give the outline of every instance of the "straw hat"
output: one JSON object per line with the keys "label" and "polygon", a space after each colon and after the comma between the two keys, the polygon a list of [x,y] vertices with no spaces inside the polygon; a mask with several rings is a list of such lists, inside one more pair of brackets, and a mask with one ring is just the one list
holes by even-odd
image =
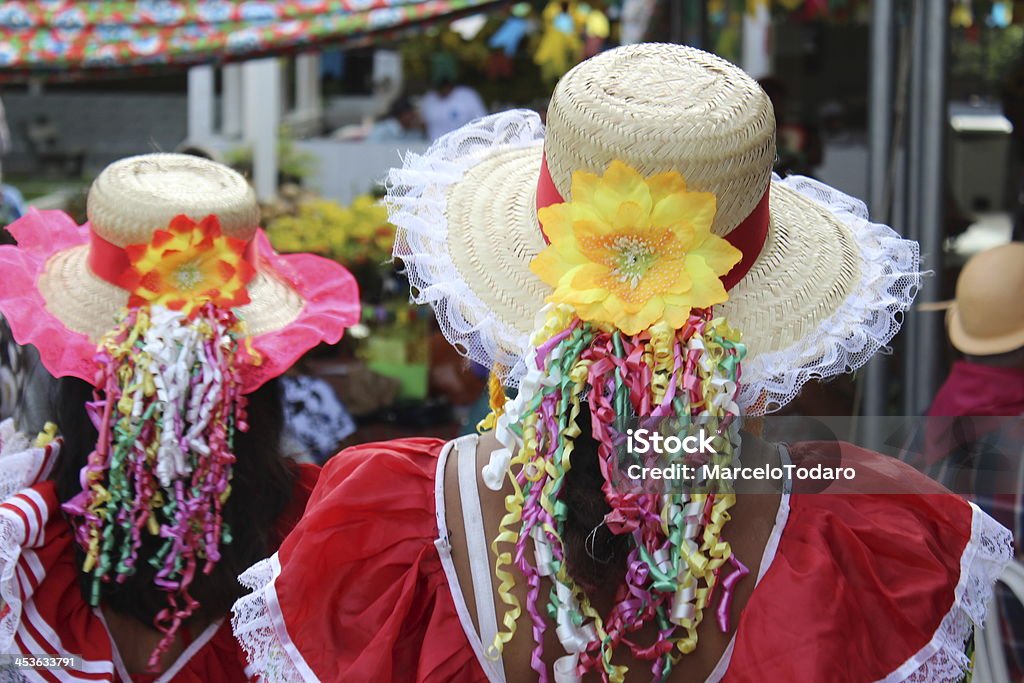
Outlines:
{"label": "straw hat", "polygon": [[236,310],[264,361],[244,382],[248,391],[288,368],[302,353],[321,342],[337,342],[344,328],[358,321],[358,294],[353,277],[337,263],[307,254],[277,256],[259,227],[259,208],[251,187],[241,175],[219,163],[189,155],[153,154],[122,159],[108,166],[93,183],[87,201],[88,224],[78,227],[67,215],[56,211],[32,212],[9,227],[20,246],[0,248],[0,267],[6,275],[0,282],[0,311],[8,320],[18,343],[36,345],[46,368],[55,376],[72,375],[92,382],[96,369],[91,359],[102,336],[114,326],[117,315],[128,303],[130,293],[113,282],[127,262],[124,247],[149,243],[155,231],[167,228],[172,219],[183,214],[195,221],[216,215],[224,234],[247,243],[247,256],[257,272],[247,286],[250,302]]}
{"label": "straw hat", "polygon": [[[744,254],[739,281],[727,284],[729,301],[714,308],[741,330],[749,351],[744,368],[743,406],[752,413],[775,409],[792,398],[807,379],[834,375],[859,366],[898,331],[900,314],[910,304],[918,282],[918,248],[883,226],[869,223],[863,204],[811,179],[774,179],[775,123],[770,100],[756,82],[734,65],[692,47],[643,43],[610,50],[576,66],[556,85],[548,110],[546,132],[535,114],[517,110],[481,119],[440,139],[422,156],[412,155],[390,176],[388,201],[398,232],[394,254],[406,264],[416,301],[433,303],[448,339],[477,362],[515,368],[523,355],[537,315],[551,290],[530,271],[530,262],[546,245],[537,217],[537,207],[571,199],[571,175],[579,169],[600,175],[617,159],[647,176],[674,170],[684,176],[689,190],[714,193],[718,205],[711,231],[733,242]],[[761,223],[761,232],[751,237],[751,225]],[[516,369],[507,378],[515,384]]]}
{"label": "straw hat", "polygon": [[954,347],[964,353],[972,355],[992,355],[1010,352],[1024,346],[1024,299],[1021,295],[1024,290],[1024,243],[1013,242],[982,252],[971,258],[962,270],[957,280],[955,301],[951,302],[947,315],[948,334]]}

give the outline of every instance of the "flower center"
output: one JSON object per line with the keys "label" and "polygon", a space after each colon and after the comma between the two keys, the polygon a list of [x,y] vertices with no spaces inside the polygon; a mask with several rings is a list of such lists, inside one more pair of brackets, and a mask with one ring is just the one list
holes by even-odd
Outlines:
{"label": "flower center", "polygon": [[180,290],[192,290],[203,281],[203,276],[198,264],[196,261],[190,261],[180,265],[175,272],[175,276]]}
{"label": "flower center", "polygon": [[617,280],[636,290],[643,277],[656,260],[655,248],[646,241],[635,236],[621,235],[612,240],[611,248],[615,253],[615,264],[612,271]]}

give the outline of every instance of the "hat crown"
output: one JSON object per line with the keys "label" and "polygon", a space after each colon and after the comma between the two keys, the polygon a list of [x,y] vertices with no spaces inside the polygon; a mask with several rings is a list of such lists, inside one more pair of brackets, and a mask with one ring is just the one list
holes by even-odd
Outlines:
{"label": "hat crown", "polygon": [[259,207],[252,188],[240,174],[221,164],[195,156],[176,154],[148,154],[119,160],[106,167],[93,183],[88,196],[87,212],[91,228],[97,235],[118,246],[148,243],[156,230],[165,229],[174,217],[183,214],[197,222],[210,215],[217,216],[224,234],[247,241],[253,237],[259,222]]}
{"label": "hat crown", "polygon": [[1024,331],[1024,298],[1020,297],[1024,289],[1024,243],[1014,242],[984,251],[971,259],[964,267],[957,281],[956,290],[956,304],[964,332],[973,337],[981,339],[999,337],[1016,332]]}
{"label": "hat crown", "polygon": [[571,176],[577,169],[601,174],[613,160],[620,160],[647,176],[675,170],[684,177],[690,189],[716,194],[717,212],[712,229],[718,235],[726,235],[753,211],[768,185],[775,156],[775,120],[771,102],[760,86],[741,69],[720,58],[697,49],[679,45],[644,43],[611,50],[578,64],[560,80],[552,96],[546,120],[545,157],[554,185],[564,199],[571,200]]}

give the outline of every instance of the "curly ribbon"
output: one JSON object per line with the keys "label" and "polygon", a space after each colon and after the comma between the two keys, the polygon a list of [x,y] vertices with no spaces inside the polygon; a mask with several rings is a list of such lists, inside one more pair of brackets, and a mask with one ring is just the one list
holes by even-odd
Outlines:
{"label": "curly ribbon", "polygon": [[507,401],[507,397],[500,379],[501,371],[500,365],[492,369],[489,374],[487,387],[488,391],[489,414],[482,420],[478,424],[476,428],[479,433],[491,430],[495,428],[497,420],[504,412],[505,405]]}
{"label": "curly ribbon", "polygon": [[56,424],[48,421],[44,425],[42,430],[37,435],[34,441],[33,446],[36,448],[43,448],[52,443],[55,439],[57,437],[58,429]]}
{"label": "curly ribbon", "polygon": [[[542,577],[551,581],[545,613],[556,623],[556,634],[568,654],[555,662],[555,681],[576,680],[595,669],[604,681],[622,683],[628,670],[614,663],[614,651],[623,645],[638,659],[650,660],[655,681],[668,677],[679,657],[694,650],[703,613],[721,583],[717,618],[722,631],[728,631],[728,611],[734,586],[747,572],[721,535],[736,497],[724,482],[704,482],[691,493],[658,494],[621,490],[614,485],[626,423],[640,416],[677,419],[680,435],[697,422],[714,434],[712,464],[731,466],[738,440],[737,397],[744,348],[736,331],[707,311],[695,311],[679,330],[661,323],[637,335],[627,336],[582,322],[566,307],[550,307],[532,342],[518,396],[493,413],[491,423],[502,446],[483,470],[486,485],[499,490],[502,476],[509,476],[514,491],[505,500],[506,511],[494,542],[499,597],[507,608],[502,620],[503,627],[489,651],[493,655],[512,639],[523,608],[512,593],[518,576],[528,585],[526,606],[535,643],[530,662],[542,682],[549,680],[541,649],[546,625],[539,604]],[[625,581],[608,616],[599,615],[566,569],[562,545],[567,509],[560,496],[579,429],[581,398],[586,392],[606,498],[612,510],[604,521],[611,531],[631,538]],[[650,622],[656,625],[659,636],[654,644],[638,645],[629,636]],[[723,566],[728,563],[734,570],[720,582]]]}
{"label": "curly ribbon", "polygon": [[148,663],[154,669],[180,627],[200,607],[188,590],[199,573],[209,574],[221,556],[220,545],[231,542],[230,529],[223,523],[221,511],[229,495],[235,432],[248,430],[238,363],[256,361],[244,345],[242,324],[231,311],[206,303],[188,315],[158,306],[129,309],[115,328],[102,339],[96,358],[98,367],[93,400],[86,405],[87,414],[99,433],[96,445],[80,475],[83,490],[62,507],[75,520],[76,540],[86,553],[82,571],[91,575],[90,604],[99,605],[103,583],[121,583],[136,572],[144,543],[156,547],[147,561],[156,568],[155,585],[167,594],[167,606],[156,614],[155,627],[163,634]]}

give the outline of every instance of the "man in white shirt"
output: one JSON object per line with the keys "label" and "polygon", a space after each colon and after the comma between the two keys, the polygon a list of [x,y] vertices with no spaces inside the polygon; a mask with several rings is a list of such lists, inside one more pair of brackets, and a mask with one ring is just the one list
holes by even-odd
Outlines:
{"label": "man in white shirt", "polygon": [[480,95],[472,88],[455,84],[450,80],[445,79],[440,81],[435,89],[425,94],[420,105],[420,112],[426,125],[428,137],[433,141],[442,135],[461,127],[467,123],[488,113]]}

